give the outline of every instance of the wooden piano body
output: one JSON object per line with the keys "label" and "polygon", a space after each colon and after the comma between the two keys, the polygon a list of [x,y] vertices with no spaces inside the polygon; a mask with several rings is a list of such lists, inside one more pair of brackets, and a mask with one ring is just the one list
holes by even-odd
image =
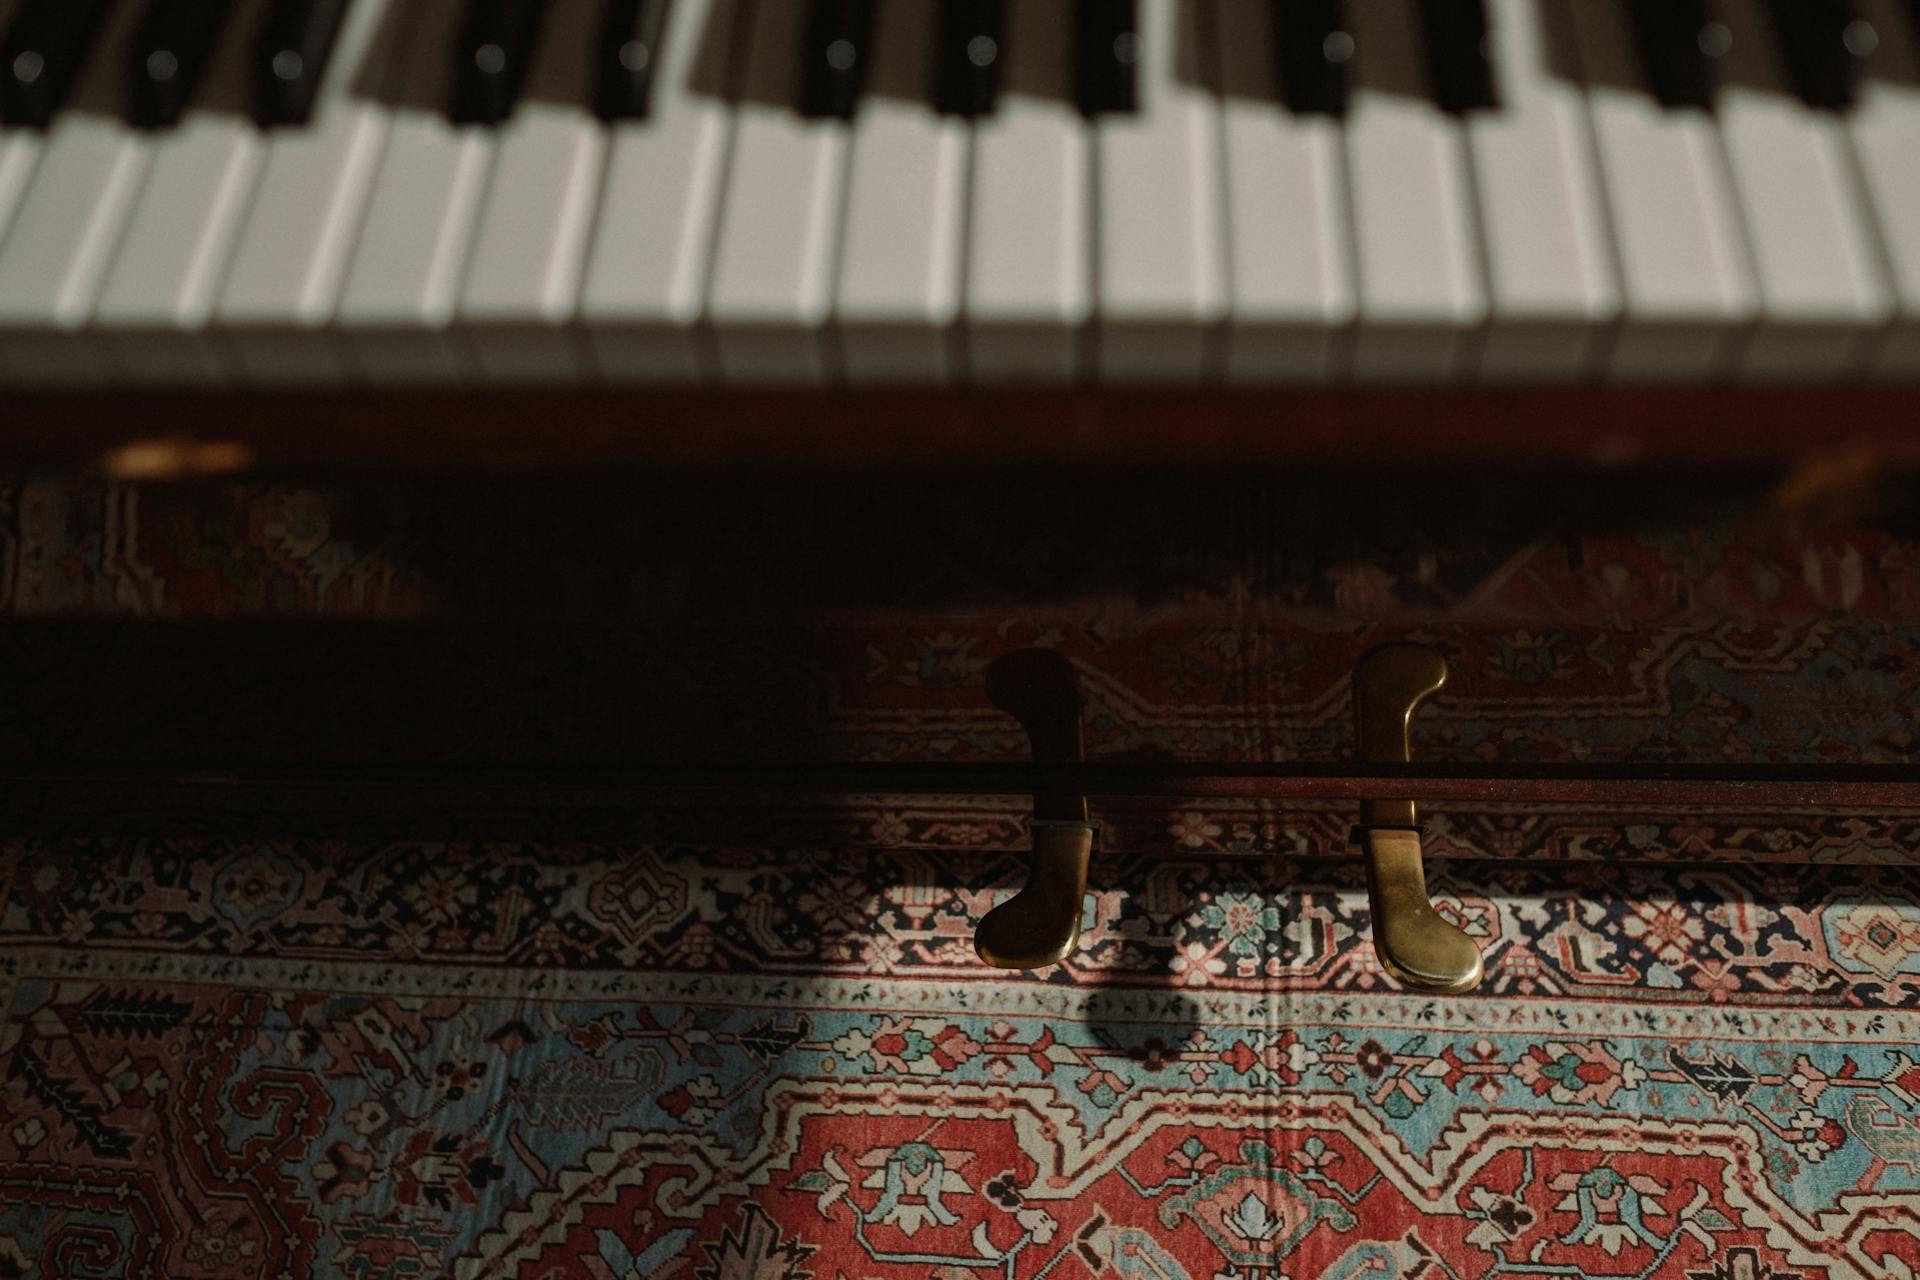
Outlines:
{"label": "wooden piano body", "polygon": [[[4,429],[18,472],[14,514],[121,563],[111,584],[44,564],[16,569],[13,616],[0,635],[0,797],[16,827],[267,824],[322,837],[425,827],[577,839],[638,824],[663,840],[716,845],[777,838],[912,846],[960,863],[979,847],[1026,848],[1048,796],[1086,794],[1103,848],[1349,858],[1364,846],[1366,802],[1419,801],[1425,853],[1449,858],[1913,861],[1912,815],[1920,803],[1920,551],[1911,392],[1803,388],[1761,392],[952,393],[631,395],[592,393],[20,398]],[[1451,679],[1414,724],[1411,766],[1369,757],[1354,728],[1355,669],[1376,646],[1410,641],[1445,655]],[[1034,757],[1021,723],[988,701],[994,660],[1034,647],[1065,656],[1081,687],[1086,767]],[[344,576],[301,562],[297,546],[350,526],[369,563]],[[224,557],[279,584],[266,598],[238,599],[221,580]],[[258,560],[262,520],[288,545],[285,564]],[[143,573],[170,593],[141,598]]]}

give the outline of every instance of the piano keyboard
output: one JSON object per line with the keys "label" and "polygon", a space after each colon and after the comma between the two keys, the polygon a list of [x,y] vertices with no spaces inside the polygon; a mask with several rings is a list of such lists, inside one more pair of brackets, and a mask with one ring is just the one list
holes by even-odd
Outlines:
{"label": "piano keyboard", "polygon": [[73,387],[704,383],[721,385],[1822,382],[1920,377],[1920,0],[497,0],[0,0],[0,381]]}

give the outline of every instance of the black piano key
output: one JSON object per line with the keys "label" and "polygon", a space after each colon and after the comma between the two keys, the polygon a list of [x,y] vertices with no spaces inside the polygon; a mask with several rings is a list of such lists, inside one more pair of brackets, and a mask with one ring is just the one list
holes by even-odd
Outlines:
{"label": "black piano key", "polygon": [[872,54],[873,0],[811,0],[804,41],[800,110],[806,118],[853,118]]}
{"label": "black piano key", "polygon": [[1853,105],[1861,76],[1863,59],[1877,46],[1878,33],[1859,16],[1850,0],[1768,0],[1776,44],[1797,94],[1811,108],[1839,111]]}
{"label": "black piano key", "polygon": [[1666,107],[1712,107],[1718,80],[1716,62],[1730,50],[1732,36],[1726,27],[1715,20],[1706,0],[1626,0],[1647,81],[1656,98]]}
{"label": "black piano key", "polygon": [[231,0],[150,0],[128,50],[128,121],[137,128],[156,129],[174,126],[189,103],[230,14]]}
{"label": "black piano key", "polygon": [[546,7],[544,0],[470,0],[455,49],[454,99],[449,114],[454,123],[493,125],[510,118],[515,108],[538,45]]}
{"label": "black piano key", "polygon": [[1345,115],[1347,101],[1349,67],[1357,50],[1346,23],[1343,0],[1272,0],[1274,56],[1281,96],[1291,111],[1303,114]]}
{"label": "black piano key", "polygon": [[935,72],[936,108],[943,113],[971,118],[992,114],[996,104],[1004,55],[1004,0],[942,0],[939,16]]}
{"label": "black piano key", "polygon": [[1490,28],[1484,0],[1421,0],[1419,5],[1432,97],[1443,110],[1456,114],[1498,107],[1491,60]]}
{"label": "black piano key", "polygon": [[1137,0],[1075,0],[1075,97],[1081,111],[1088,116],[1110,113],[1130,113],[1137,109],[1137,67],[1141,54]]}
{"label": "black piano key", "polygon": [[44,128],[63,104],[91,50],[113,0],[24,0],[0,45],[0,120],[15,126]]}
{"label": "black piano key", "polygon": [[599,69],[596,97],[598,114],[605,120],[648,118],[655,73],[663,53],[669,0],[609,0],[603,20],[598,51]]}
{"label": "black piano key", "polygon": [[252,105],[254,118],[263,128],[307,123],[350,0],[274,0],[258,32],[252,55]]}

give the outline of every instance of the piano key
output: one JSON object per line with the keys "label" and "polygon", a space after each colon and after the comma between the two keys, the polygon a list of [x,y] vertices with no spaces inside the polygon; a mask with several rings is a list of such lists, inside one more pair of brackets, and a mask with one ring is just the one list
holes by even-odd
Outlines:
{"label": "piano key", "polygon": [[346,339],[355,378],[378,384],[461,383],[466,375],[465,348],[450,334],[492,158],[493,131],[479,126],[451,124],[444,110],[456,73],[450,59],[434,56],[457,38],[464,0],[408,0],[406,47],[424,52],[411,58],[395,94],[387,139],[343,282],[334,322]]}
{"label": "piano key", "polygon": [[[547,6],[543,0],[470,0],[466,18],[454,47],[454,60],[457,73],[450,115],[456,123],[497,124],[513,114],[530,67],[537,57]],[[578,0],[570,8],[581,7]]]}
{"label": "piano key", "polygon": [[1621,301],[1600,182],[1594,163],[1584,92],[1579,82],[1565,74],[1571,51],[1557,47],[1570,34],[1558,22],[1564,12],[1533,0],[1490,0],[1502,109],[1468,114],[1466,127],[1476,186],[1491,315],[1479,359],[1479,377],[1488,381],[1576,380],[1597,370],[1598,342],[1615,318]]}
{"label": "piano key", "polygon": [[1728,374],[1759,303],[1737,208],[1711,115],[1697,108],[1666,108],[1652,95],[1628,10],[1614,5],[1562,0],[1561,15],[1570,22],[1587,91],[1589,117],[1620,273],[1623,317],[1606,359],[1605,377],[1622,381],[1706,381]]}
{"label": "piano key", "polygon": [[[1706,0],[1625,0],[1647,83],[1659,102],[1670,107],[1712,107],[1718,80],[1718,60],[1726,54],[1731,33],[1712,17]],[[1575,11],[1590,7],[1575,0]]]}
{"label": "piano key", "polygon": [[754,5],[750,16],[742,93],[736,111],[735,134],[721,206],[707,306],[722,378],[730,382],[821,383],[830,376],[820,330],[831,308],[845,169],[847,125],[838,119],[805,119],[797,112],[801,66],[792,51],[802,46],[806,15],[802,5],[784,1]]}
{"label": "piano key", "polygon": [[1357,380],[1446,382],[1469,376],[1474,344],[1488,309],[1463,126],[1443,111],[1422,91],[1426,81],[1412,0],[1366,0],[1348,10],[1358,51],[1345,126],[1360,302],[1352,372]]}
{"label": "piano key", "polygon": [[23,196],[32,172],[37,165],[44,136],[37,131],[0,126],[0,241],[3,241],[15,209]]}
{"label": "piano key", "polygon": [[1083,114],[1090,117],[1108,113],[1130,113],[1136,108],[1138,69],[1142,48],[1139,26],[1139,0],[1077,0],[1075,12],[1075,73],[1076,99]]}
{"label": "piano key", "polygon": [[[39,130],[0,123],[0,241],[3,241],[14,210],[26,187],[28,179],[38,160],[44,134]],[[0,0],[0,30],[8,30],[19,7],[17,0]]]}
{"label": "piano key", "polygon": [[1336,357],[1355,314],[1355,292],[1348,235],[1345,172],[1338,122],[1324,112],[1299,113],[1279,104],[1274,77],[1275,62],[1264,41],[1289,3],[1274,5],[1255,0],[1220,0],[1215,9],[1222,106],[1228,260],[1233,264],[1225,339],[1225,372],[1229,381],[1327,381],[1336,374]]}
{"label": "piano key", "polygon": [[1859,197],[1843,120],[1834,113],[1808,111],[1790,94],[1760,0],[1721,0],[1720,12],[1733,37],[1716,116],[1760,289],[1759,324],[1742,358],[1738,374],[1749,379],[1837,378],[1861,374],[1891,317],[1892,301],[1882,270],[1877,234]]}
{"label": "piano key", "polygon": [[306,123],[310,119],[314,102],[323,82],[348,6],[348,0],[273,0],[259,31],[255,45],[252,110],[255,121],[264,128]]}
{"label": "piano key", "polygon": [[228,21],[231,0],[150,0],[128,53],[128,120],[137,127],[154,129],[174,126],[192,99],[215,45]]}
{"label": "piano key", "polygon": [[1210,374],[1212,337],[1225,314],[1227,301],[1218,102],[1205,67],[1207,45],[1201,5],[1190,0],[1141,0],[1139,111],[1130,115],[1105,115],[1095,118],[1097,367],[1103,381],[1199,380]]}
{"label": "piano key", "polygon": [[704,375],[695,329],[703,305],[734,110],[718,85],[704,82],[708,75],[718,80],[741,19],[739,0],[677,0],[656,72],[653,111],[645,121],[621,121],[611,129],[606,176],[579,309],[598,373],[607,379],[693,381]]}
{"label": "piano key", "polygon": [[596,210],[606,144],[606,127],[592,114],[591,58],[599,32],[591,6],[577,3],[552,10],[550,28],[528,76],[526,97],[512,119],[496,131],[492,169],[461,294],[458,322],[470,338],[481,378],[497,382],[561,383],[579,380],[584,370],[572,325]]}
{"label": "piano key", "polygon": [[149,138],[124,123],[124,62],[117,54],[130,44],[138,11],[129,5],[113,14],[100,32],[101,54],[89,59],[67,106],[47,133],[38,162],[0,248],[0,346],[7,363],[6,375],[14,381],[81,385],[101,382],[106,374],[97,345],[83,334],[146,169]]}
{"label": "piano key", "polygon": [[999,110],[974,124],[971,192],[965,263],[964,316],[968,370],[975,381],[1072,381],[1080,368],[1080,339],[1091,313],[1090,137],[1075,108],[1071,0],[1018,0],[1009,10]]}
{"label": "piano key", "polygon": [[1887,257],[1889,284],[1898,302],[1898,323],[1879,353],[1874,372],[1881,377],[1920,378],[1920,165],[1914,162],[1920,154],[1920,39],[1920,18],[1909,18],[1896,0],[1861,0],[1859,20],[1867,22],[1880,38],[1867,55],[1866,72],[1856,106],[1846,117],[1865,195],[1875,216]]}
{"label": "piano key", "polygon": [[308,126],[270,134],[257,186],[215,308],[214,325],[227,334],[244,378],[257,382],[314,384],[341,381],[346,373],[329,330],[386,136],[390,108],[364,87],[370,85],[390,99],[395,67],[402,62],[398,24],[388,33],[389,0],[357,0],[350,8]]}
{"label": "piano key", "polygon": [[1442,110],[1456,114],[1491,109],[1497,105],[1490,59],[1490,32],[1485,0],[1420,0],[1421,29],[1431,92]]}
{"label": "piano key", "polygon": [[669,0],[609,0],[602,25],[598,50],[599,74],[597,101],[599,114],[603,120],[646,119],[650,113],[653,86],[663,53]]}
{"label": "piano key", "polygon": [[[1348,90],[1348,68],[1357,50],[1345,17],[1343,0],[1269,0],[1272,22],[1272,40],[1280,92],[1289,109],[1297,113],[1339,116],[1345,114]],[[1226,0],[1222,12],[1239,7],[1235,0]]]}
{"label": "piano key", "polygon": [[225,377],[217,348],[204,331],[258,171],[264,140],[245,115],[251,45],[245,23],[230,22],[209,59],[204,92],[175,127],[155,137],[146,180],[132,209],[91,322],[119,379],[141,384],[207,383]]}
{"label": "piano key", "polygon": [[1862,61],[1878,37],[1873,28],[1856,17],[1852,0],[1768,0],[1767,7],[1775,40],[1794,88],[1803,103],[1816,109],[1841,110],[1853,104]]}
{"label": "piano key", "polygon": [[935,43],[935,0],[887,0],[877,19],[869,96],[853,128],[834,320],[845,375],[851,383],[922,383],[947,381],[951,375],[949,350],[960,305],[961,246],[965,222],[966,138],[964,122],[933,107],[926,50]]}
{"label": "piano key", "polygon": [[997,102],[1005,36],[1005,0],[941,0],[936,41],[936,104],[940,112],[970,118],[992,114]]}
{"label": "piano key", "polygon": [[873,0],[810,0],[806,34],[802,50],[802,70],[799,109],[808,118],[852,118],[867,76],[872,53]]}
{"label": "piano key", "polygon": [[49,124],[76,83],[98,44],[102,26],[112,7],[114,0],[22,0],[10,22],[4,42],[0,44],[0,119],[9,125],[43,128]]}

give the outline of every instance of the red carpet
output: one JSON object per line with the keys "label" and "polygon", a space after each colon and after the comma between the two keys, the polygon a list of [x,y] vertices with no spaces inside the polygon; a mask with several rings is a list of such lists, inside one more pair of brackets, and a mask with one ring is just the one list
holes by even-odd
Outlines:
{"label": "red carpet", "polygon": [[[1471,997],[1410,997],[1377,970],[1356,866],[1297,856],[1338,848],[1342,815],[1199,808],[1115,810],[1073,963],[1040,977],[988,973],[971,956],[970,924],[1019,878],[1017,805],[864,801],[809,812],[732,815],[730,844],[686,844],[672,822],[584,821],[505,839],[379,833],[361,821],[274,830],[20,831],[0,852],[0,1276],[848,1280],[1604,1277],[1770,1280],[1920,1275],[1920,898],[1913,821],[1897,814],[1434,813],[1439,904],[1482,944],[1489,979]],[[831,584],[790,660],[819,683],[803,707],[813,747],[868,758],[1006,757],[1019,738],[979,702],[977,671],[1001,650],[1041,641],[1073,655],[1088,686],[1089,735],[1103,752],[1336,757],[1348,747],[1340,664],[1387,634],[1447,644],[1461,683],[1423,725],[1423,746],[1469,758],[1907,759],[1912,749],[1917,548],[1894,536],[1778,544],[1698,533],[1446,546],[1387,570],[1175,565],[1154,592],[1116,593],[1094,557],[1068,597],[1027,591],[951,538],[926,602],[892,582]],[[631,558],[647,521],[613,498],[492,510],[458,490],[407,498],[403,486],[219,489],[169,497],[24,479],[0,494],[7,606],[16,614],[496,618],[543,591],[553,621],[607,612],[632,625],[699,594],[659,557]],[[16,691],[51,736],[82,749],[107,722],[63,722]],[[1142,555],[1115,525],[1058,542]],[[448,533],[490,528],[492,576]],[[571,584],[551,577],[556,545],[582,565]],[[801,554],[769,551],[768,579]]]}

